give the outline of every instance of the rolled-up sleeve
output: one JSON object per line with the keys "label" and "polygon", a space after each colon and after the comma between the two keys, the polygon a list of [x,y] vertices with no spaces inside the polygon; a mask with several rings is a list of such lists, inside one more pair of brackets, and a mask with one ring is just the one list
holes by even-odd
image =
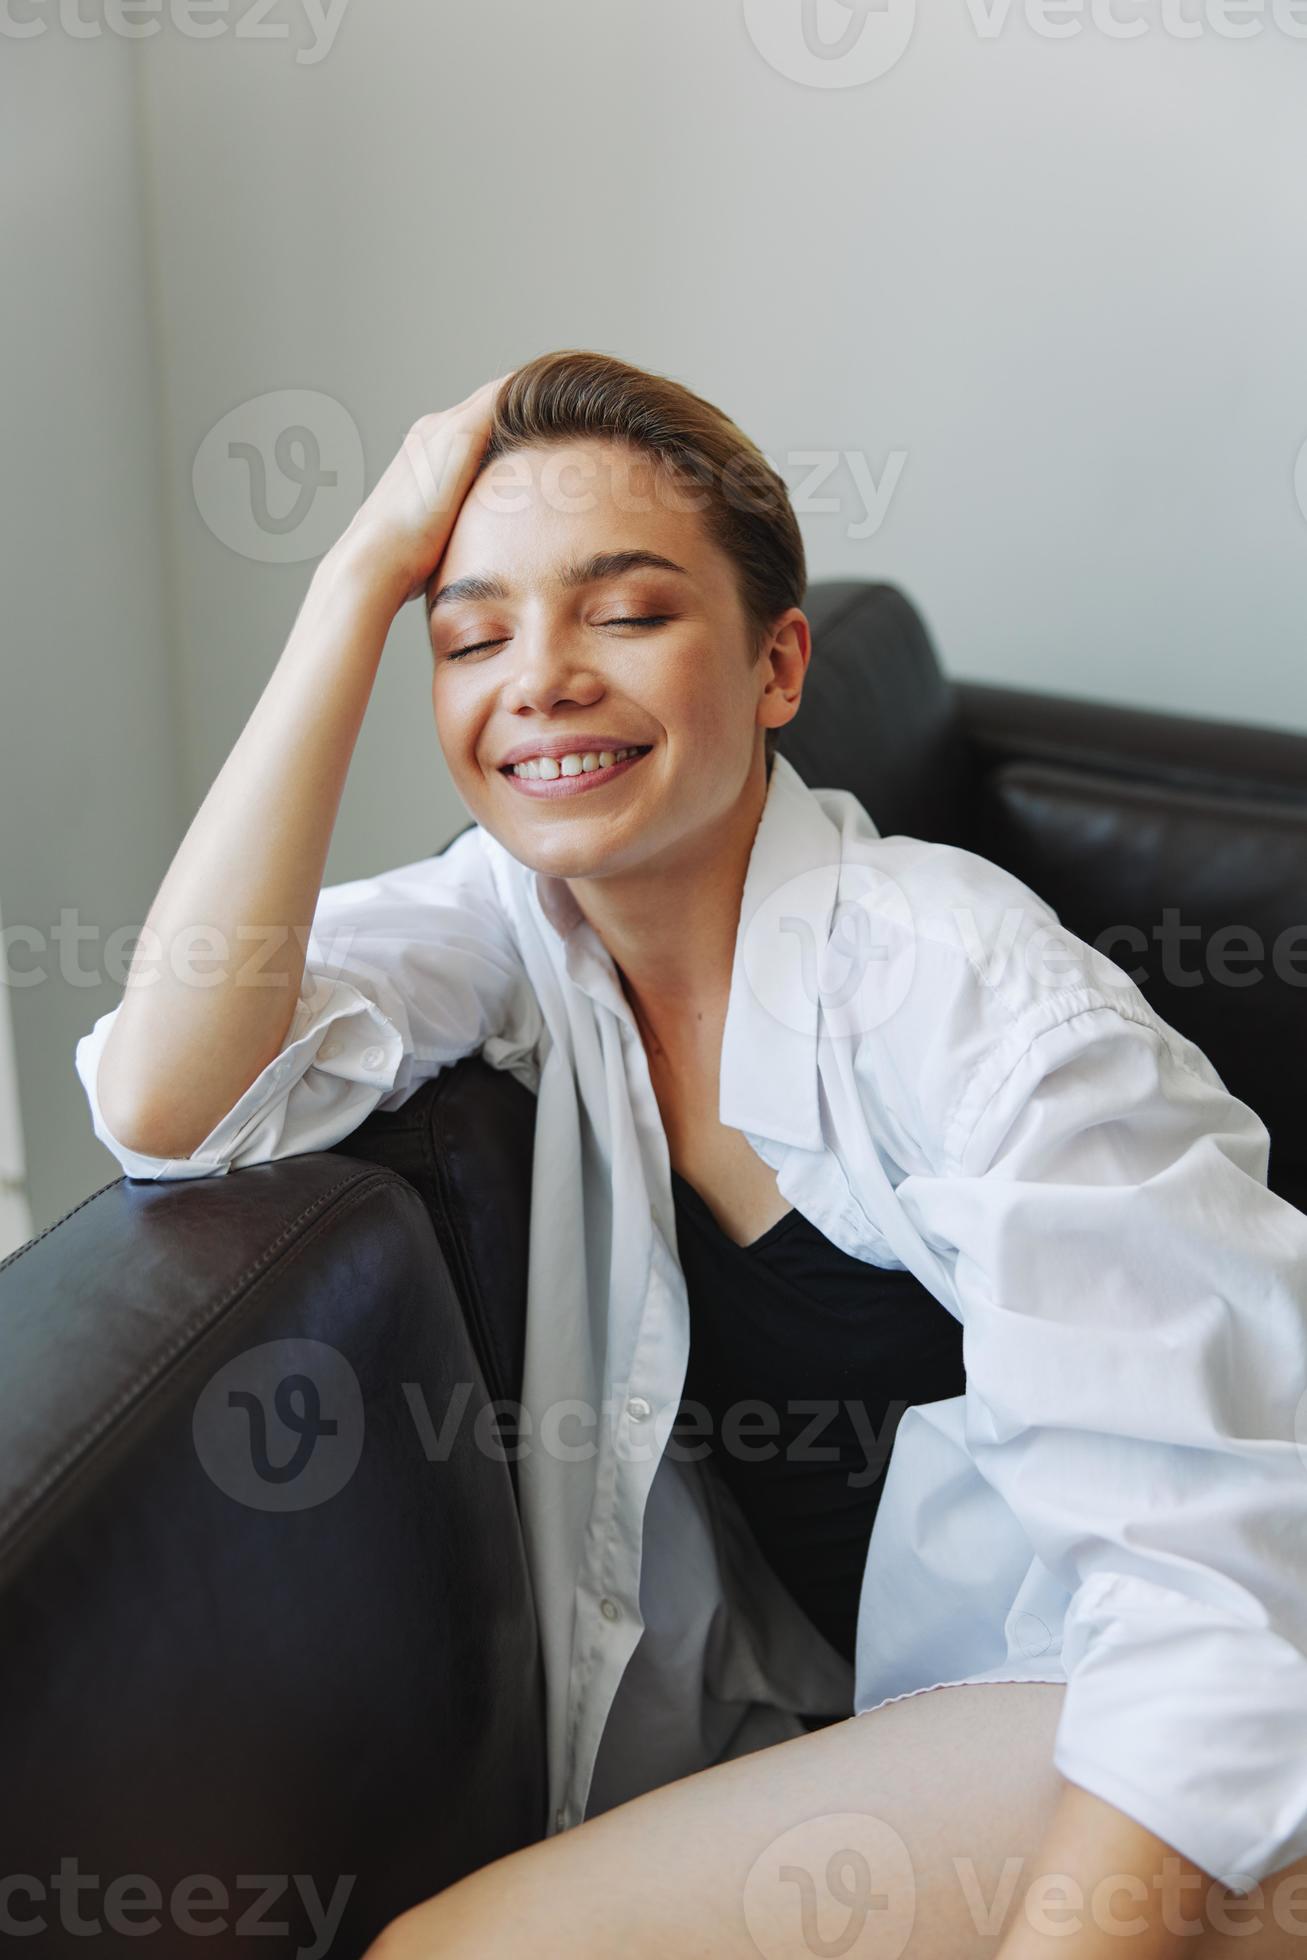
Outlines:
{"label": "rolled-up sleeve", "polygon": [[76,1047],[75,1065],[89,1102],[94,1131],[131,1178],[172,1179],[207,1176],[331,1146],[347,1137],[375,1108],[398,1108],[425,1080],[474,1051],[536,1088],[541,1015],[477,828],[473,827],[440,854],[378,875],[323,888],[315,910],[296,1009],[281,1049],[187,1159],[162,1159],[128,1150],[106,1124],[97,1094],[99,1058],[119,1009],[102,1016]]}
{"label": "rolled-up sleeve", "polygon": [[962,1086],[939,1175],[908,1177],[898,1194],[927,1240],[952,1261],[964,1329],[966,1439],[977,1466],[1023,1524],[1037,1555],[1069,1592],[1061,1655],[1069,1679],[1053,1757],[1062,1775],[1125,1811],[1222,1882],[1242,1890],[1307,1853],[1307,1216],[1266,1189],[1269,1137],[1257,1114],[1230,1093],[1200,1051],[1128,994],[1119,1000],[1071,999],[1055,1018],[1046,999],[1008,1031],[976,1079]]}

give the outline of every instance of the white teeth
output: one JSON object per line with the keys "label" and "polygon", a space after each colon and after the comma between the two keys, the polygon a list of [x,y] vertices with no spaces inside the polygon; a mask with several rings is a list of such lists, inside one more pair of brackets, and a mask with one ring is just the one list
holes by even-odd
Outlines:
{"label": "white teeth", "polygon": [[620,750],[596,752],[592,751],[570,753],[560,758],[541,756],[513,766],[511,773],[528,780],[554,780],[560,775],[573,776],[612,766],[614,762],[636,753],[637,749],[628,747]]}

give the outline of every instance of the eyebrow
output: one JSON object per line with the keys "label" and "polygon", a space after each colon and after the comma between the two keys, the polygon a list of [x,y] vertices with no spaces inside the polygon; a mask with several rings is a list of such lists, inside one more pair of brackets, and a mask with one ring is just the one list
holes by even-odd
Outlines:
{"label": "eyebrow", "polygon": [[[672,572],[685,577],[691,576],[686,568],[657,553],[642,548],[598,553],[562,567],[556,582],[565,590],[616,578],[634,569],[651,569]],[[428,607],[428,618],[438,607],[460,601],[505,599],[511,596],[511,588],[502,578],[492,575],[470,574],[442,586],[432,597]]]}

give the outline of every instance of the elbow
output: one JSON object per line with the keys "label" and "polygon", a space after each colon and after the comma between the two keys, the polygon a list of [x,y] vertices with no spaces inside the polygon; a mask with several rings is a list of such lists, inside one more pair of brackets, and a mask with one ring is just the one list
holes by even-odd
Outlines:
{"label": "elbow", "polygon": [[123,1151],[136,1156],[168,1161],[188,1160],[204,1137],[181,1129],[165,1115],[155,1115],[135,1109],[122,1110],[101,1103],[101,1113],[106,1130]]}
{"label": "elbow", "polygon": [[198,1131],[181,1120],[183,1113],[174,1106],[147,1103],[137,1094],[125,1093],[124,1086],[108,1075],[102,1058],[96,1086],[96,1095],[103,1126],[116,1144],[132,1155],[170,1161],[187,1160],[203,1141],[208,1131]]}

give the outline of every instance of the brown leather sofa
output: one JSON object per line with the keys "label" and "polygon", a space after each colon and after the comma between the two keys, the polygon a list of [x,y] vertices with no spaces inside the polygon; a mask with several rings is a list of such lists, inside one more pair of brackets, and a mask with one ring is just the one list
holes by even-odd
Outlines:
{"label": "brown leather sofa", "polygon": [[[516,1507],[509,1410],[520,1377],[534,1099],[518,1083],[472,1057],[328,1151],[198,1182],[110,1182],[0,1267],[0,1928],[46,1956],[90,1951],[78,1924],[98,1923],[97,1954],[356,1955],[389,1917],[464,1873],[544,1833],[546,1792],[537,1632]],[[852,788],[882,830],[954,842],[1002,862],[1053,903],[1065,924],[1129,969],[1166,1020],[1191,1036],[1270,1128],[1272,1186],[1307,1208],[1307,738],[945,679],[914,609],[894,588],[845,580],[809,590],[817,646],[802,713],[779,745],[808,783]],[[298,1442],[276,1460],[263,1423],[274,1408]]]}

